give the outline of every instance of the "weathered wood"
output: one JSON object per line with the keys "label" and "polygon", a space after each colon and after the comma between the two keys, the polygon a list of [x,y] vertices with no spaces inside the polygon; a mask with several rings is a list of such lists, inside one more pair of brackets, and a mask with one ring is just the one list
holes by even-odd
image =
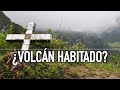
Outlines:
{"label": "weathered wood", "polygon": [[32,34],[31,39],[32,40],[51,40],[52,38],[51,34]]}
{"label": "weathered wood", "polygon": [[6,38],[6,40],[23,40],[25,36],[25,34],[8,34]]}

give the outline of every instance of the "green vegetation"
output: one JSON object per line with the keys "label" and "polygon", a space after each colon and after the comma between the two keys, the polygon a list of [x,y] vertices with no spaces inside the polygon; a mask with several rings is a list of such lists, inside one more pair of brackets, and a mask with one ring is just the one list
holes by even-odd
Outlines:
{"label": "green vegetation", "polygon": [[115,48],[119,48],[120,50],[120,42],[112,42],[114,43],[109,43],[110,47]]}
{"label": "green vegetation", "polygon": [[[6,29],[6,32],[0,32],[0,49],[7,49],[5,50],[0,50],[0,79],[63,79],[70,78],[87,79],[92,78],[90,79],[98,78],[102,79],[105,78],[114,79],[119,78],[120,80],[120,51],[114,50],[116,51],[110,51],[110,54],[107,63],[31,63],[27,64],[20,70],[16,71],[16,73],[10,71],[10,69],[6,68],[3,59],[4,55],[12,51],[14,51],[17,49],[21,49],[22,43],[22,41],[16,42],[15,41],[11,42],[7,42],[5,39],[7,34],[16,33],[23,33],[26,31],[20,26],[10,21],[10,19],[5,16],[3,12],[0,11],[0,31],[5,25]],[[106,33],[102,36],[105,38],[105,41],[101,38],[96,35],[90,34],[88,35],[84,33],[78,32],[72,32],[74,31],[66,32],[56,32],[50,29],[45,33],[49,33],[52,34],[52,40],[51,42],[37,41],[32,41],[30,47],[30,49],[43,49],[47,47],[49,49],[66,49],[64,50],[71,49],[79,50],[86,49],[103,49],[113,47],[111,48],[120,47],[120,45],[119,41],[115,41],[115,40],[120,40],[119,37],[118,33],[119,31],[113,34],[117,36],[113,38],[116,39],[114,40],[112,39],[113,37],[111,33],[108,36]],[[107,40],[108,40],[110,44],[108,44]],[[6,50],[8,49],[13,49],[11,50]]]}
{"label": "green vegetation", "polygon": [[0,55],[0,62],[3,58],[3,55]]}
{"label": "green vegetation", "polygon": [[[73,64],[67,63],[31,63],[27,65],[21,70],[17,71],[17,73],[16,74],[12,73],[9,69],[5,68],[5,67],[2,60],[3,56],[10,51],[1,51],[0,58],[0,78],[3,79],[39,79],[58,79],[65,78],[63,79],[70,78],[106,78],[120,78],[120,56],[118,52],[110,55],[109,57],[109,61],[106,63],[71,63]],[[53,35],[53,38],[51,42],[31,42],[30,48],[38,49],[47,47],[51,49],[85,49],[88,47],[81,42],[77,42],[72,45],[69,45],[69,43],[65,43],[63,40],[58,38],[59,36],[54,33],[55,32],[49,31],[47,32],[50,33]],[[0,33],[0,48],[9,48],[16,49],[21,48],[21,42],[16,42],[12,43],[8,42],[5,41],[6,34],[4,33]],[[14,29],[10,29],[11,32]],[[11,28],[13,28],[12,26]]]}
{"label": "green vegetation", "polygon": [[1,10],[0,13],[0,32],[1,30],[5,25],[7,27],[11,22],[11,21]]}
{"label": "green vegetation", "polygon": [[85,45],[86,48],[95,49],[101,49],[110,48],[108,43],[103,40],[105,39],[103,39],[94,33],[95,34],[91,33],[86,33],[82,32],[70,31],[68,29],[68,32],[64,31],[60,31],[62,32],[58,31],[57,31],[53,33],[58,34],[57,37],[57,38],[62,40],[66,43],[67,43],[72,46],[77,43],[81,43]]}
{"label": "green vegetation", "polygon": [[[25,29],[23,27],[11,21],[2,11],[0,11],[0,33],[2,31],[2,29],[4,29],[4,32],[8,32],[8,33],[24,33],[25,32]],[[10,28],[12,31],[10,31]],[[9,32],[8,31],[9,30]],[[11,28],[12,28],[12,29]]]}

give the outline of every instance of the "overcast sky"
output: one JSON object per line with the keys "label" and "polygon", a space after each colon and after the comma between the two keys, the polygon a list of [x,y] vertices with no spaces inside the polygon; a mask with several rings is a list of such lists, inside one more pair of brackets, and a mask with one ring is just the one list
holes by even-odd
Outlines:
{"label": "overcast sky", "polygon": [[14,22],[21,25],[26,28],[28,22],[33,21],[36,23],[37,27],[37,29],[41,28],[42,29],[47,29],[51,28],[52,29],[59,30],[60,28],[60,23],[61,25],[61,29],[69,30],[82,31],[86,31],[84,30],[91,31],[102,31],[107,28],[111,26],[116,24],[116,19],[119,15],[120,17],[120,11],[4,11],[5,14]]}

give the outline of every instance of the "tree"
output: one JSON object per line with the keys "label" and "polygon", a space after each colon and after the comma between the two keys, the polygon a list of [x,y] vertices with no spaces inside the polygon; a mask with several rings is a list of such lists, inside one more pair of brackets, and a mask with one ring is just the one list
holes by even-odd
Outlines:
{"label": "tree", "polygon": [[12,34],[14,32],[14,28],[13,24],[10,24],[7,31],[8,34]]}
{"label": "tree", "polygon": [[50,43],[50,48],[53,49],[64,49],[65,47],[65,42],[59,39],[56,39],[54,37]]}

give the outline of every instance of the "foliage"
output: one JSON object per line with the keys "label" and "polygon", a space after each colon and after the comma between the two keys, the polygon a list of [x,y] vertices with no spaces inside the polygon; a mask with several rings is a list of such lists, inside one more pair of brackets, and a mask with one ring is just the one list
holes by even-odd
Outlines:
{"label": "foliage", "polygon": [[59,39],[56,39],[54,37],[50,43],[50,48],[53,49],[64,49],[65,47],[65,42]]}
{"label": "foliage", "polygon": [[14,31],[14,26],[11,24],[10,24],[7,31],[8,34],[12,34],[15,30]]}
{"label": "foliage", "polygon": [[120,48],[120,42],[116,42],[112,43],[109,43],[110,47],[115,48]]}
{"label": "foliage", "polygon": [[3,56],[0,52],[0,61],[2,61],[3,57]]}
{"label": "foliage", "polygon": [[18,34],[25,33],[26,30],[21,26],[17,24],[13,23],[10,23],[8,26],[7,31],[8,34]]}
{"label": "foliage", "polygon": [[[92,76],[91,77],[99,75],[99,74],[101,71],[105,72],[101,74],[102,77],[106,75],[106,76],[111,74],[114,73],[115,75],[118,74],[120,75],[120,53],[116,51],[112,52],[110,52],[109,59],[107,63],[71,63],[73,64],[67,63],[31,63],[26,65],[23,69],[19,71],[15,74],[5,67],[5,64],[4,64],[2,59],[5,54],[10,52],[11,51],[1,50],[0,51],[0,79],[44,79],[52,79],[71,78],[87,78],[88,76]],[[30,49],[43,49],[47,47],[47,48],[52,49],[74,49],[76,50],[81,49],[94,48],[99,49],[110,48],[107,42],[108,41],[111,43],[110,46],[119,46],[119,43],[112,43],[115,42],[119,42],[120,40],[120,33],[119,26],[118,26],[115,28],[113,27],[111,32],[106,32],[102,33],[101,37],[96,36],[98,35],[93,34],[89,34],[80,32],[70,31],[54,31],[50,29],[46,32],[52,35],[52,40],[51,42],[37,41],[31,41]],[[0,49],[21,49],[21,48],[23,41],[16,42],[14,41],[9,42],[5,40],[7,34],[18,34],[25,33],[26,30],[22,27],[19,25],[12,22],[11,21],[1,10],[0,13],[0,30],[5,26],[7,32],[4,33],[0,32]],[[104,74],[107,72],[108,72],[108,74]]]}
{"label": "foliage", "polygon": [[[6,34],[3,33],[0,33],[0,54],[2,54],[4,51],[3,51],[4,49],[6,49],[6,47],[8,46],[8,44],[5,39],[6,38]],[[3,50],[2,50],[3,49]]]}
{"label": "foliage", "polygon": [[63,72],[64,74],[64,68],[66,67],[65,64],[53,63],[55,64],[51,63],[53,64],[48,63],[50,64],[46,63],[39,63],[34,66],[28,66],[26,70],[24,71],[27,73],[29,73],[28,78],[35,78],[40,79],[41,78],[48,79],[63,78],[64,77]]}
{"label": "foliage", "polygon": [[5,25],[7,27],[11,22],[11,21],[1,10],[0,13],[0,31]]}
{"label": "foliage", "polygon": [[86,48],[84,44],[81,43],[77,43],[73,45],[72,48],[73,49],[77,50],[81,49],[85,49]]}
{"label": "foliage", "polygon": [[[98,70],[102,70],[114,72],[119,74],[120,72],[120,54],[117,52],[115,52],[111,53],[110,58],[109,56],[110,61],[106,63],[76,63],[72,64],[68,63],[31,63],[27,65],[21,70],[17,72],[17,74],[12,73],[10,70],[5,67],[3,63],[2,58],[4,54],[5,53],[1,52],[0,57],[1,60],[0,65],[0,78],[3,79],[21,79],[53,79],[70,78],[74,78],[85,77],[85,76],[93,74],[95,75],[97,74],[93,71],[100,69]],[[72,49],[76,50],[81,49],[86,49],[87,47],[83,42],[79,40],[75,42],[75,43],[71,45],[64,40],[62,39],[58,39],[59,35],[57,35],[51,30],[49,30],[48,33],[51,33],[53,36],[53,38],[51,42],[47,42],[41,41],[43,42],[35,41],[31,42],[30,48],[33,49],[45,49],[43,48],[48,47],[50,49]],[[16,49],[21,48],[21,46],[22,42],[7,42],[5,41],[6,35],[5,33],[0,33],[0,48],[5,48]],[[13,26],[10,26],[8,31],[10,32],[8,33],[12,33],[12,29],[14,32],[14,30]],[[95,43],[96,42],[97,42],[99,46],[99,43],[95,37],[93,37]],[[83,67],[83,71],[78,70],[81,68],[82,69]],[[70,70],[67,69],[71,68],[70,69]],[[85,74],[86,72],[87,74],[87,75]],[[116,54],[117,53],[119,54]]]}

